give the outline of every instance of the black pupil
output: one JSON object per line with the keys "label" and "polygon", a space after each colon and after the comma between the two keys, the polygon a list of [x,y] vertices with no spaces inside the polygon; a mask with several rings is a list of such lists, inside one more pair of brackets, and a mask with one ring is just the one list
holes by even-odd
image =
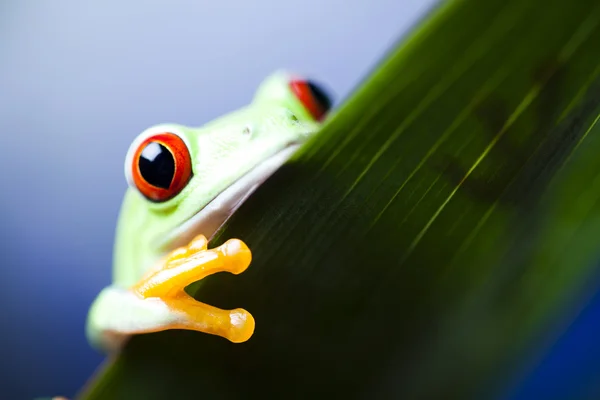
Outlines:
{"label": "black pupil", "polygon": [[159,143],[150,141],[142,151],[138,163],[140,172],[145,181],[154,186],[165,189],[169,188],[174,176],[175,168],[175,163],[173,155],[171,153],[166,147]]}
{"label": "black pupil", "polygon": [[331,109],[332,102],[330,98],[324,90],[320,86],[313,82],[307,82],[310,89],[313,97],[324,110],[326,112]]}

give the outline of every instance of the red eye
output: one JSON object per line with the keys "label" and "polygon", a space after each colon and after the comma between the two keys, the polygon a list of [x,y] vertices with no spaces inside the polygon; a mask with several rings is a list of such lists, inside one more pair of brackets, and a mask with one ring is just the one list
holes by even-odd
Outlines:
{"label": "red eye", "polygon": [[332,102],[330,98],[322,88],[315,83],[308,80],[294,80],[290,82],[290,88],[316,121],[322,120],[331,108]]}
{"label": "red eye", "polygon": [[145,139],[138,147],[133,155],[131,168],[133,183],[143,196],[154,202],[162,202],[173,198],[185,187],[192,175],[191,159],[187,146],[180,137],[172,133],[160,133]]}

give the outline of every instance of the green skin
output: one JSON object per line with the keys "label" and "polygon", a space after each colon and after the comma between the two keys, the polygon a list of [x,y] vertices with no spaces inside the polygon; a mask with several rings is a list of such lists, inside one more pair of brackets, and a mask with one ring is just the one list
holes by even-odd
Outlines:
{"label": "green skin", "polygon": [[[126,175],[130,184],[123,202],[117,228],[114,257],[113,283],[101,291],[90,308],[87,324],[87,338],[94,347],[106,351],[118,349],[128,337],[141,331],[158,330],[177,319],[169,309],[132,295],[127,289],[139,281],[146,272],[167,253],[177,247],[186,244],[194,235],[203,234],[209,239],[241,202],[291,155],[297,147],[320,128],[288,86],[291,75],[284,72],[277,72],[266,79],[259,87],[251,104],[198,128],[192,128],[174,124],[166,124],[153,127],[141,133],[131,146],[125,165]],[[140,141],[152,134],[166,131],[175,133],[183,139],[191,155],[193,175],[186,187],[172,199],[162,203],[151,202],[139,193],[131,181],[129,172],[132,154]],[[227,201],[212,201],[219,196]]]}

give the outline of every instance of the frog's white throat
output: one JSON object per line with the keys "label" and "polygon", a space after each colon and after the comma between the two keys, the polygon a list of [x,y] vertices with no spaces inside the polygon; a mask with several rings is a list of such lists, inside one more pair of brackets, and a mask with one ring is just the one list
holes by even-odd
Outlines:
{"label": "frog's white throat", "polygon": [[293,155],[300,146],[299,144],[292,144],[263,161],[219,194],[203,208],[192,217],[169,233],[159,245],[166,251],[188,244],[196,235],[202,234],[210,240],[219,229],[257,188],[266,180]]}

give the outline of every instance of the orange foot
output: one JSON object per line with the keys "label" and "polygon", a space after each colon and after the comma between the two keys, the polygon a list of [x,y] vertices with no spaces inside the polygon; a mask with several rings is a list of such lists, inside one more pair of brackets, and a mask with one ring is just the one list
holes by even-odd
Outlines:
{"label": "orange foot", "polygon": [[255,321],[251,314],[244,309],[222,310],[197,301],[184,291],[185,287],[214,273],[226,271],[237,275],[246,270],[251,261],[251,253],[248,247],[241,241],[237,239],[232,239],[214,249],[207,250],[207,240],[203,235],[199,235],[187,246],[176,249],[166,256],[166,258],[150,271],[135,285],[130,290],[138,296],[144,299],[157,298],[176,314],[181,314],[186,317],[162,329],[182,329],[193,330],[224,337],[232,342],[237,343],[247,341],[254,333]]}

